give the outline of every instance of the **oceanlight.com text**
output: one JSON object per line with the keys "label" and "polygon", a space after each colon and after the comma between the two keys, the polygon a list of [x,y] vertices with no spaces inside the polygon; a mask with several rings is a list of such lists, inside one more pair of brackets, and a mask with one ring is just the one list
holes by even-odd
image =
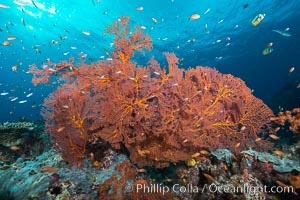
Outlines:
{"label": "oceanlight.com text", "polygon": [[182,186],[178,184],[174,184],[173,186],[167,186],[160,184],[153,184],[149,185],[143,184],[137,184],[135,189],[137,193],[160,193],[164,195],[165,194],[169,192],[180,193],[203,193],[207,192],[210,193],[246,193],[250,195],[254,195],[260,193],[293,193],[295,192],[293,187],[291,186],[281,187],[283,186],[274,186],[267,188],[267,186],[259,187],[261,186],[251,186],[245,183],[243,187],[235,187],[231,185],[229,186],[225,186],[213,184],[206,184],[202,187],[199,187],[188,184],[187,186]]}

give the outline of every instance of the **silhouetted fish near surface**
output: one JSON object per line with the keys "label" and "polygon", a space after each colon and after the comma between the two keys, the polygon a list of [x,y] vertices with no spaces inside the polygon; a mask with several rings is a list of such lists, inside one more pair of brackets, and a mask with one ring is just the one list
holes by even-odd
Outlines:
{"label": "silhouetted fish near surface", "polygon": [[246,9],[249,5],[247,2],[245,5],[244,3],[243,9]]}
{"label": "silhouetted fish near surface", "polygon": [[63,40],[67,39],[67,36],[66,35],[62,36],[61,35],[59,36],[61,40]]}
{"label": "silhouetted fish near surface", "polygon": [[34,1],[32,0],[31,0],[32,4],[37,8],[38,8]]}

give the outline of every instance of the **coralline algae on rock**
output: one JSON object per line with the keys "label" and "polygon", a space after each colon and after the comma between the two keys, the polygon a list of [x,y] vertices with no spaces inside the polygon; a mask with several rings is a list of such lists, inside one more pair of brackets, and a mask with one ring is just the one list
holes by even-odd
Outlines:
{"label": "coralline algae on rock", "polygon": [[[300,161],[298,160],[291,160],[285,157],[281,158],[279,156],[272,154],[264,152],[257,152],[250,148],[249,150],[243,151],[240,153],[244,154],[251,155],[249,156],[256,157],[259,161],[264,162],[269,162],[273,164],[273,168],[278,172],[283,173],[290,172],[293,170],[300,172]],[[268,161],[267,159],[268,157]]]}
{"label": "coralline algae on rock", "polygon": [[232,157],[233,153],[228,149],[216,149],[216,150],[211,152],[211,154],[215,156],[218,160],[225,160],[225,162],[228,163],[226,164],[230,166],[232,163]]}
{"label": "coralline algae on rock", "polygon": [[[285,157],[281,158],[279,156],[265,152],[257,152],[250,148],[249,150],[239,152],[242,154],[246,154],[256,158],[260,161],[265,163],[268,162],[272,163],[273,165],[274,170],[281,173],[291,172],[293,170],[300,172],[300,161],[298,160],[291,160]],[[211,152],[218,160],[225,160],[228,165],[232,165],[232,155],[233,155],[231,151],[227,149],[216,149],[215,151]],[[250,166],[253,161],[254,160],[249,160],[249,164]]]}

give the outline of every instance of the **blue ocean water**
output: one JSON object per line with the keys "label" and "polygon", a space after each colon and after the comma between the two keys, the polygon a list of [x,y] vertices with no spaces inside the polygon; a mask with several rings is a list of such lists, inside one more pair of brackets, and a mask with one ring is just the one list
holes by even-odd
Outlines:
{"label": "blue ocean water", "polygon": [[[299,107],[300,89],[296,88],[300,81],[300,53],[299,49],[300,41],[299,12],[300,2],[296,0],[283,1],[275,0],[269,1],[253,0],[249,1],[225,0],[211,1],[185,0],[132,0],[128,1],[120,0],[88,0],[84,1],[60,0],[53,1],[31,0],[1,1],[0,16],[0,83],[0,122],[7,121],[16,121],[20,119],[33,120],[42,119],[39,113],[44,99],[49,93],[55,89],[53,85],[40,85],[35,88],[31,82],[32,75],[27,73],[30,65],[35,64],[39,66],[49,58],[54,62],[68,60],[70,56],[77,58],[80,52],[87,55],[87,62],[93,62],[107,57],[103,48],[109,51],[113,49],[113,37],[103,34],[106,26],[117,20],[121,16],[131,16],[131,26],[143,26],[144,32],[148,33],[153,40],[153,50],[145,55],[137,54],[134,59],[140,64],[145,64],[152,55],[162,63],[167,63],[161,52],[174,52],[181,60],[180,66],[186,68],[198,66],[205,66],[214,67],[223,73],[230,73],[244,80],[249,87],[253,89],[254,95],[260,98],[277,113],[280,107],[286,108]],[[265,18],[256,26],[252,26],[251,21],[259,14],[265,14]],[[262,51],[271,43],[273,51],[267,55],[262,55]],[[188,20],[192,14],[199,14],[200,18],[196,20]],[[8,40],[8,36],[15,36],[16,40]],[[13,72],[12,67],[18,65],[17,70]],[[11,45],[6,46],[4,41],[9,41]],[[273,31],[278,29],[283,35]],[[84,30],[90,34],[83,34]]]}

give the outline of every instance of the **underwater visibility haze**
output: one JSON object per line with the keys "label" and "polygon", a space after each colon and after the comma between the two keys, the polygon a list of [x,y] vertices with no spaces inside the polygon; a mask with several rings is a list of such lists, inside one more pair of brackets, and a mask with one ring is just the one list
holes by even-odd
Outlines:
{"label": "underwater visibility haze", "polygon": [[[93,0],[77,1],[8,0],[0,2],[0,123],[0,199],[19,199],[24,196],[28,199],[233,199],[285,199],[298,197],[300,185],[300,131],[300,52],[299,1],[227,0],[212,1],[180,0]],[[293,191],[285,192],[277,191],[273,193],[257,191],[252,194],[246,192],[223,194],[201,189],[212,183],[232,189],[239,186],[288,188]]]}

